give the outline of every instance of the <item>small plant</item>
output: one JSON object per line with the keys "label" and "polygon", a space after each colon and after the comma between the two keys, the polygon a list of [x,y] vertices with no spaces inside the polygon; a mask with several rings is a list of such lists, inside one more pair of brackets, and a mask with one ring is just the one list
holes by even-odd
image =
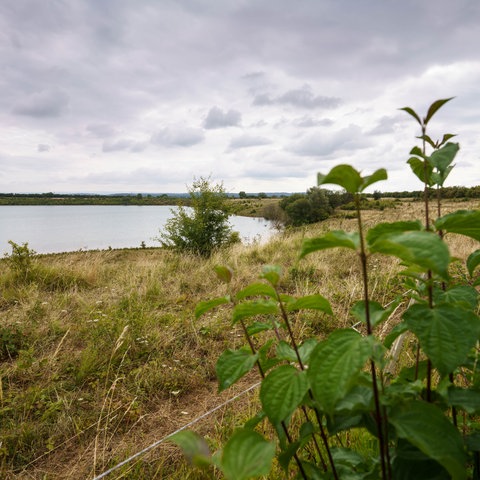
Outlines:
{"label": "small plant", "polygon": [[[233,272],[227,267],[216,267],[217,276],[229,286],[228,294],[197,304],[196,317],[220,305],[231,304],[232,324],[242,327],[246,341],[244,348],[225,351],[218,360],[216,368],[220,391],[225,390],[253,369],[257,370],[261,380],[260,394],[261,410],[236,430],[221,451],[211,455],[207,442],[193,432],[182,431],[171,438],[183,448],[192,463],[198,467],[219,469],[227,479],[241,480],[271,474],[277,479],[281,468],[287,478],[314,479],[455,479],[480,478],[480,378],[478,367],[480,328],[477,268],[480,264],[480,248],[469,256],[464,267],[465,275],[455,276],[450,268],[453,261],[444,237],[459,233],[480,242],[480,210],[463,210],[441,216],[441,195],[437,199],[437,219],[431,220],[428,193],[424,195],[426,217],[424,224],[417,220],[380,223],[366,231],[362,220],[361,198],[366,188],[388,177],[383,168],[366,177],[349,165],[338,165],[325,175],[318,174],[318,183],[338,185],[355,198],[357,231],[334,230],[316,238],[304,239],[299,258],[333,248],[344,248],[355,252],[361,274],[363,295],[351,308],[352,323],[363,327],[337,329],[324,338],[298,338],[293,325],[295,313],[304,309],[334,315],[327,299],[318,294],[296,297],[282,293],[281,267],[268,266],[263,269],[260,280],[236,292],[231,288]],[[434,102],[423,119],[410,107],[403,108],[421,125],[422,148],[414,147],[409,163],[414,173],[425,185],[425,191],[434,186],[441,190],[459,147],[448,141],[453,135],[447,134],[436,143],[427,134],[427,126],[436,112],[450,99]],[[377,255],[386,255],[399,260],[403,268],[394,281],[403,284],[411,300],[403,312],[402,319],[384,339],[380,329],[400,303],[400,297],[385,307],[371,299],[370,259]],[[419,346],[411,363],[407,355],[392,367],[388,351],[401,335],[409,335]],[[267,419],[274,434],[272,440],[265,436]],[[426,151],[427,143],[434,150],[430,155]]]}
{"label": "small plant", "polygon": [[11,246],[12,250],[11,254],[5,254],[6,260],[10,268],[20,280],[25,281],[28,279],[34,266],[36,252],[28,247],[28,243],[24,243],[20,245],[10,240],[8,242]]}
{"label": "small plant", "polygon": [[172,210],[173,217],[168,220],[164,228],[165,232],[161,234],[159,239],[163,246],[170,247],[180,251],[185,251],[208,257],[216,250],[221,247],[238,241],[238,235],[234,236],[228,222],[229,212],[226,193],[222,184],[212,185],[209,179],[201,178],[194,181],[189,190],[191,212],[181,205],[177,210]]}

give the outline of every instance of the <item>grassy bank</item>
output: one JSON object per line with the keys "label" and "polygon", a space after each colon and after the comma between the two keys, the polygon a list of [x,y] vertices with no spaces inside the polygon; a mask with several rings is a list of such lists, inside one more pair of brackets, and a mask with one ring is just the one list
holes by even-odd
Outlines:
{"label": "grassy bank", "polygon": [[[103,251],[40,256],[24,269],[16,269],[5,260],[0,261],[0,362],[0,478],[36,479],[90,478],[198,417],[256,382],[258,378],[248,377],[237,387],[218,396],[214,363],[224,349],[240,346],[244,341],[239,329],[230,325],[226,309],[218,309],[196,321],[192,312],[199,301],[228,293],[224,284],[217,280],[213,270],[216,264],[229,265],[235,272],[232,288],[238,290],[256,278],[264,264],[281,264],[285,275],[280,288],[286,293],[302,295],[320,293],[333,302],[335,320],[322,314],[303,313],[295,318],[294,327],[299,335],[323,336],[338,327],[352,326],[355,322],[348,312],[361,287],[360,272],[352,254],[334,250],[297,260],[298,248],[303,238],[331,229],[354,230],[356,221],[348,211],[321,223],[279,235],[265,245],[235,246],[206,260],[159,249]],[[177,449],[166,442],[108,478],[203,478],[189,471]],[[254,391],[198,422],[193,428],[206,436],[213,446],[219,446],[231,429],[256,408],[256,395]],[[373,300],[386,304],[403,289],[391,279],[398,266],[388,258],[372,257],[371,290]],[[407,202],[384,210],[366,211],[364,217],[368,227],[378,222],[421,217],[422,204]],[[452,237],[453,254],[463,259],[471,249],[473,240]],[[479,207],[478,202],[445,204],[445,211]],[[384,329],[390,329],[400,314],[400,308]]]}

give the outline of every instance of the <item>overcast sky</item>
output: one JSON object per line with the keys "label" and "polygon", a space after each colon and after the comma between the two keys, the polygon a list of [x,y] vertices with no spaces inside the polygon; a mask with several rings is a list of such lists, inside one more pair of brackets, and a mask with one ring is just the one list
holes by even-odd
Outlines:
{"label": "overcast sky", "polygon": [[408,153],[419,134],[418,125],[399,107],[410,106],[423,115],[433,100],[455,96],[432,120],[430,135],[435,138],[456,132],[461,148],[447,185],[476,185],[480,183],[480,8],[479,0],[237,0],[2,0],[0,4],[0,192],[184,192],[195,177],[208,176],[223,182],[228,192],[304,191],[315,184],[316,175],[340,163],[349,163],[367,174],[380,167],[388,168],[389,180],[374,186],[383,191],[421,189],[421,185],[407,169]]}

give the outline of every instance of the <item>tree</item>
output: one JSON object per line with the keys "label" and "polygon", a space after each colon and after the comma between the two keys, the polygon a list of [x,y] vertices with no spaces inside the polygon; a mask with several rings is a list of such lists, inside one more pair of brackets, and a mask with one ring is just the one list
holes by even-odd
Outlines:
{"label": "tree", "polygon": [[329,200],[328,191],[316,187],[312,187],[304,194],[296,193],[282,199],[279,204],[287,216],[287,224],[295,226],[318,222],[324,220],[330,216],[333,210]]}
{"label": "tree", "polygon": [[173,248],[180,251],[188,251],[203,256],[208,257],[218,248],[238,241],[238,234],[232,231],[228,222],[229,212],[225,190],[222,183],[212,184],[209,178],[194,179],[192,186],[188,188],[190,200],[190,209],[181,206],[172,211],[173,215],[167,222],[158,239],[163,246]]}
{"label": "tree", "polygon": [[247,198],[247,195],[245,191],[240,191],[239,194],[239,198],[243,199]]}

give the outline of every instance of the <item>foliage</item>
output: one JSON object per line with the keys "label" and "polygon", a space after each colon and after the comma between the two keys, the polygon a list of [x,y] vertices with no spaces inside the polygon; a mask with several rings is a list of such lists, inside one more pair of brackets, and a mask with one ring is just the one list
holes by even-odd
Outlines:
{"label": "foliage", "polygon": [[[282,272],[279,266],[265,266],[259,281],[236,292],[229,267],[216,267],[216,274],[228,286],[229,294],[198,304],[196,313],[197,318],[216,307],[231,303],[231,325],[240,325],[246,338],[246,346],[221,354],[216,367],[220,390],[227,389],[255,368],[261,378],[260,396],[261,410],[234,433],[223,449],[211,455],[205,442],[194,434],[183,434],[172,439],[184,449],[200,468],[219,468],[227,478],[255,478],[272,471],[274,450],[278,464],[289,478],[316,479],[456,479],[479,478],[479,440],[480,388],[478,366],[478,347],[480,338],[479,293],[474,286],[480,284],[477,269],[480,264],[479,249],[469,256],[462,275],[454,277],[451,266],[452,257],[444,237],[455,232],[479,242],[480,211],[461,211],[442,216],[440,199],[437,204],[437,220],[431,221],[428,194],[424,196],[426,216],[424,222],[410,220],[379,224],[367,230],[363,224],[360,197],[365,188],[388,177],[383,168],[366,177],[349,165],[337,165],[326,175],[318,174],[319,184],[336,184],[353,196],[357,209],[357,229],[353,233],[335,229],[319,237],[305,239],[300,250],[300,259],[319,251],[342,248],[356,255],[363,285],[363,296],[351,308],[352,320],[363,328],[339,328],[323,338],[312,337],[300,342],[294,327],[297,312],[314,311],[322,315],[332,315],[333,310],[326,298],[318,294],[293,297],[282,292]],[[442,188],[459,146],[448,141],[453,135],[447,134],[438,142],[427,136],[427,125],[436,112],[450,99],[435,101],[422,119],[411,107],[404,108],[421,126],[422,147],[414,147],[408,162],[414,174],[425,183],[425,193],[429,187]],[[403,267],[396,280],[411,300],[404,309],[400,323],[384,338],[381,330],[402,298],[387,307],[371,300],[370,287],[373,270],[368,264],[378,255],[396,258]],[[391,368],[388,352],[397,339],[408,334],[419,346],[411,364],[407,353],[397,369]],[[371,448],[365,450],[349,440],[356,431],[370,439]],[[266,419],[272,424],[273,439],[266,439]],[[305,198],[296,198],[292,203],[300,202],[298,210],[307,211]],[[425,152],[428,144],[434,152]]]}
{"label": "foliage", "polygon": [[182,206],[172,212],[173,216],[167,222],[159,239],[163,246],[171,247],[179,251],[186,251],[203,256],[208,257],[218,248],[238,241],[238,234],[233,233],[228,222],[229,213],[226,194],[222,184],[211,184],[209,179],[201,177],[193,182],[189,190],[191,212]]}
{"label": "foliage", "polygon": [[27,280],[34,266],[34,261],[36,256],[36,252],[28,247],[28,242],[21,245],[9,240],[12,250],[11,254],[4,254],[8,265],[17,277],[24,281]]}
{"label": "foliage", "polygon": [[330,191],[316,187],[313,187],[307,190],[306,194],[297,193],[284,198],[279,203],[280,208],[285,212],[287,225],[298,226],[306,224],[315,223],[326,219],[332,214],[334,209],[339,206],[352,201],[353,199],[352,195],[347,192]]}

